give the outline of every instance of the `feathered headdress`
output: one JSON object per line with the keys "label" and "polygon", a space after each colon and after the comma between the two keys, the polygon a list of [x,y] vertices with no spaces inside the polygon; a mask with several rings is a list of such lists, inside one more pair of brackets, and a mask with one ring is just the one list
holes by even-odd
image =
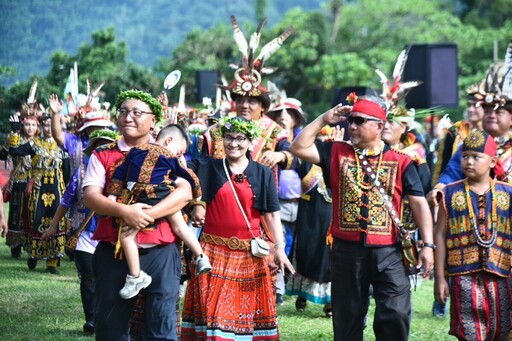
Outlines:
{"label": "feathered headdress", "polygon": [[269,94],[271,98],[272,105],[266,115],[275,120],[278,113],[285,109],[291,114],[295,117],[297,127],[301,126],[305,124],[307,120],[307,115],[302,109],[302,103],[298,100],[294,98],[288,97],[285,90],[280,90],[274,83],[269,81],[268,84]]}
{"label": "feathered headdress", "polygon": [[507,48],[504,62],[495,62],[491,64],[484,78],[479,86],[478,92],[475,97],[480,105],[493,106],[495,109],[508,103],[512,102],[512,41]]}
{"label": "feathered headdress", "polygon": [[36,93],[38,84],[38,80],[35,78],[31,86],[27,100],[25,103],[22,103],[21,112],[21,120],[22,122],[28,119],[40,119],[45,111],[44,105],[38,103],[36,99]]}
{"label": "feathered headdress", "polygon": [[417,111],[413,108],[409,109],[399,104],[409,93],[411,89],[422,84],[422,81],[411,81],[403,82],[402,78],[408,55],[408,51],[405,49],[401,51],[398,57],[392,75],[394,77],[390,81],[381,70],[376,69],[376,73],[379,75],[383,88],[382,94],[380,95],[383,99],[388,110],[387,119],[390,120],[406,124],[409,130],[418,129],[420,125],[414,120],[418,118],[423,118],[433,114],[432,109]]}
{"label": "feathered headdress", "polygon": [[231,20],[234,31],[233,36],[239,50],[242,54],[241,62],[234,74],[234,81],[226,88],[234,94],[244,96],[252,96],[257,97],[264,93],[269,92],[261,84],[261,80],[262,74],[272,73],[275,69],[264,67],[264,62],[281,47],[283,43],[292,33],[293,29],[289,28],[279,36],[263,46],[259,54],[256,57],[256,51],[260,43],[261,31],[266,19],[262,20],[248,42],[240,28],[235,17],[231,15]]}
{"label": "feathered headdress", "polygon": [[407,50],[403,49],[399,55],[392,74],[393,77],[391,82],[381,70],[377,69],[375,70],[378,75],[383,86],[383,90],[381,96],[385,102],[388,110],[394,105],[395,105],[405,98],[411,89],[423,83],[420,81],[413,81],[403,82],[402,79],[403,73],[407,59]]}
{"label": "feathered headdress", "polygon": [[479,84],[471,84],[466,90],[467,98],[468,100],[475,99],[475,95],[479,92]]}

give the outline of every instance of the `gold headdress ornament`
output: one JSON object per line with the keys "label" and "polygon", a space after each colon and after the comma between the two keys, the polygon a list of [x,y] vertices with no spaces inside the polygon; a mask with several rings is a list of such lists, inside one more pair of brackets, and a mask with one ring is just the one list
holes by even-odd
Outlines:
{"label": "gold headdress ornament", "polygon": [[480,84],[478,92],[475,96],[479,105],[494,106],[495,109],[508,103],[512,102],[512,42],[508,44],[505,56],[505,62],[495,62],[490,65],[486,75]]}
{"label": "gold headdress ornament", "polygon": [[263,46],[259,54],[255,57],[257,49],[259,45],[261,34],[261,30],[266,20],[262,20],[248,43],[242,31],[241,30],[235,17],[231,15],[231,20],[234,31],[233,36],[238,48],[242,54],[241,62],[234,74],[234,80],[226,89],[236,95],[257,97],[264,93],[269,92],[261,84],[261,80],[262,74],[273,73],[274,69],[264,67],[264,62],[281,47],[283,43],[292,33],[293,29],[289,28],[279,36]]}

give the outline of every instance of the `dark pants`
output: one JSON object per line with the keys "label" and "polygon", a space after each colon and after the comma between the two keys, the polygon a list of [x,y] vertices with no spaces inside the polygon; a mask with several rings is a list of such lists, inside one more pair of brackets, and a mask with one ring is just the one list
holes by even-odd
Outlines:
{"label": "dark pants", "polygon": [[[145,304],[144,309],[144,340],[176,340],[176,303],[179,293],[179,281],[181,273],[181,264],[178,246],[174,243],[168,245],[154,247],[150,249],[139,249],[141,269],[152,277],[152,284],[143,291]],[[119,297],[119,291],[124,285],[126,276],[128,272],[127,263],[114,258],[114,250],[115,246],[109,243],[99,242],[94,255],[94,269],[96,280],[97,303],[95,323],[96,333],[96,340],[103,340],[107,341],[116,340],[130,340],[129,333],[129,323],[134,305],[136,301],[136,297],[126,300]]]}
{"label": "dark pants", "polygon": [[82,251],[74,251],[74,260],[77,270],[80,283],[80,289],[82,304],[86,322],[94,322],[96,298],[95,291],[95,279],[93,269],[93,254]]}
{"label": "dark pants", "polygon": [[335,238],[331,253],[332,297],[334,336],[335,341],[345,340],[350,341],[363,340],[364,319],[368,311],[368,300],[370,283],[373,287],[376,307],[373,327],[376,339],[385,341],[390,340],[396,341],[408,339],[410,323],[409,315],[411,310],[410,283],[405,271],[402,261],[402,255],[398,246],[388,247],[365,247],[359,244],[346,243]]}

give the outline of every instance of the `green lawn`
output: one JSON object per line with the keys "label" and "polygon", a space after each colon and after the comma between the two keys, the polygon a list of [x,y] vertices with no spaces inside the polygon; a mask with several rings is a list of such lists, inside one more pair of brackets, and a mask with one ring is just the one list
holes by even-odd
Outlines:
{"label": "green lawn", "polygon": [[[84,340],[91,340],[94,338],[82,335],[83,313],[80,300],[78,280],[74,264],[66,258],[62,259],[58,276],[45,273],[44,261],[39,263],[35,271],[28,271],[26,264],[26,256],[19,260],[15,260],[10,257],[9,251],[2,238],[0,248],[0,340],[49,340],[53,341]],[[295,297],[285,297],[285,304],[278,309],[281,335],[282,340],[304,341],[317,340],[332,340],[332,327],[331,320],[325,317],[321,305],[308,304],[307,308],[302,314],[295,311]],[[413,319],[410,340],[455,340],[447,336],[448,318],[440,319],[431,315],[432,297],[432,281],[426,281],[421,284],[413,295]],[[365,340],[375,340],[371,326],[373,318],[373,304],[370,311],[369,327],[365,330]]]}

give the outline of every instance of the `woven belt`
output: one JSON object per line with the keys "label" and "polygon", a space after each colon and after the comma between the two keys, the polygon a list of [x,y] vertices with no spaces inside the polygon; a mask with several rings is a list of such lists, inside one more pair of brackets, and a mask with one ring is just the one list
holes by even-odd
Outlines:
{"label": "woven belt", "polygon": [[240,239],[236,237],[232,237],[228,238],[218,236],[205,233],[201,233],[201,241],[217,245],[227,246],[228,248],[232,250],[249,251],[251,248],[251,244],[250,240],[244,239]]}

